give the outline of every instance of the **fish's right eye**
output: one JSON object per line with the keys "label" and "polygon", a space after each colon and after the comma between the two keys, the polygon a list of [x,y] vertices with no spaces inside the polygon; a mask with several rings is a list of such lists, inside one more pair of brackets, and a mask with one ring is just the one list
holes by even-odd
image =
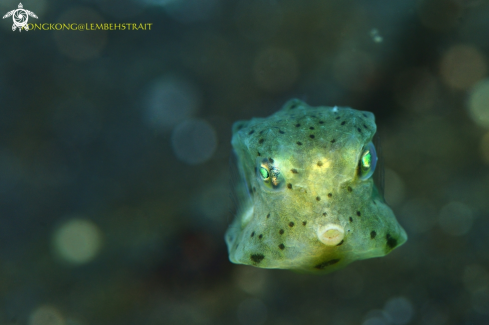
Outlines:
{"label": "fish's right eye", "polygon": [[260,167],[260,170],[259,171],[261,176],[263,180],[268,180],[269,176],[269,171],[264,167]]}
{"label": "fish's right eye", "polygon": [[361,155],[358,167],[359,174],[360,178],[364,180],[370,178],[375,170],[378,158],[376,152],[375,147],[371,141],[365,147]]}
{"label": "fish's right eye", "polygon": [[262,187],[266,190],[279,190],[285,188],[285,180],[277,163],[271,159],[263,159],[257,158],[257,166],[256,170],[257,178]]}

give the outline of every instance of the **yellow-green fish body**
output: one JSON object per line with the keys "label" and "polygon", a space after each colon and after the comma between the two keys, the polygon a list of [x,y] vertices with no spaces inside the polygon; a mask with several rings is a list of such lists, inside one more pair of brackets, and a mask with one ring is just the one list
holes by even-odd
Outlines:
{"label": "yellow-green fish body", "polygon": [[407,235],[397,221],[392,211],[385,203],[380,189],[374,184],[373,175],[377,159],[373,138],[377,130],[373,113],[338,107],[312,107],[296,98],[287,102],[281,110],[269,117],[236,122],[233,127],[232,143],[236,157],[240,180],[234,185],[239,204],[237,213],[225,236],[230,259],[233,263],[253,265],[258,267],[288,269],[321,273],[328,273],[357,260],[385,255],[406,241]]}

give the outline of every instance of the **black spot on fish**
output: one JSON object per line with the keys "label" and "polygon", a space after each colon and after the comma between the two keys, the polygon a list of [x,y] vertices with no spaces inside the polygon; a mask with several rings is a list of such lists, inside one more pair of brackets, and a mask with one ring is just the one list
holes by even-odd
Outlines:
{"label": "black spot on fish", "polygon": [[[336,120],[340,119],[340,116],[338,116],[335,118]],[[336,113],[336,112],[335,111],[335,113]]]}
{"label": "black spot on fish", "polygon": [[278,245],[279,249],[284,250],[285,246],[284,244],[280,244]]}
{"label": "black spot on fish", "polygon": [[362,132],[360,128],[357,128],[357,130],[359,133],[363,133]]}
{"label": "black spot on fish", "polygon": [[351,217],[349,217],[350,224],[352,221],[353,223],[353,218]]}
{"label": "black spot on fish", "polygon": [[330,198],[333,196],[332,193],[329,193],[326,195]]}
{"label": "black spot on fish", "polygon": [[260,263],[265,257],[264,255],[260,254],[251,254],[250,257],[251,260],[256,263]]}
{"label": "black spot on fish", "polygon": [[317,166],[321,167],[323,164],[321,161],[318,161],[317,164]]}
{"label": "black spot on fish", "polygon": [[289,227],[293,227],[294,226],[294,222],[289,222],[288,226],[289,224]]}
{"label": "black spot on fish", "polygon": [[321,199],[318,195],[316,198],[317,201],[320,201]]}
{"label": "black spot on fish", "polygon": [[262,239],[263,235],[261,234],[257,237],[260,239]]}
{"label": "black spot on fish", "polygon": [[298,123],[294,126],[296,127],[300,127],[301,124]]}
{"label": "black spot on fish", "polygon": [[259,143],[262,144],[265,140],[263,138],[259,140]]}
{"label": "black spot on fish", "polygon": [[313,130],[314,130],[314,127],[311,127],[308,129]]}
{"label": "black spot on fish", "polygon": [[359,211],[356,212],[357,216],[361,216],[361,212]]}
{"label": "black spot on fish", "polygon": [[241,130],[243,127],[243,126],[241,123],[239,126],[238,124],[237,130]]}
{"label": "black spot on fish", "polygon": [[268,213],[266,217],[267,219],[270,218],[270,213]]}
{"label": "black spot on fish", "polygon": [[333,139],[332,138],[331,143],[335,143],[336,141],[337,140]]}
{"label": "black spot on fish", "polygon": [[312,139],[316,138],[315,137],[315,136],[311,134],[311,135],[308,136]]}
{"label": "black spot on fish", "polygon": [[255,233],[254,230],[251,234],[251,237],[254,237]]}
{"label": "black spot on fish", "polygon": [[323,216],[327,216],[327,213],[325,212],[324,211]]}
{"label": "black spot on fish", "polygon": [[303,221],[302,224],[304,226],[306,226],[307,222],[308,221]]}
{"label": "black spot on fish", "polygon": [[268,158],[269,162],[273,164],[274,162],[273,158],[269,157],[271,158]]}
{"label": "black spot on fish", "polygon": [[323,124],[325,122],[323,121],[319,121],[319,124]]}
{"label": "black spot on fish", "polygon": [[315,266],[316,269],[323,269],[328,266],[333,265],[339,262],[341,260],[339,259],[333,259],[322,263]]}
{"label": "black spot on fish", "polygon": [[280,235],[284,234],[284,230],[282,229],[280,229],[279,232]]}
{"label": "black spot on fish", "polygon": [[370,234],[371,239],[374,239],[376,236],[376,231],[371,231]]}
{"label": "black spot on fish", "polygon": [[366,117],[368,116],[364,113],[361,114],[365,117]]}
{"label": "black spot on fish", "polygon": [[257,156],[261,156],[261,153],[259,152],[257,152]]}
{"label": "black spot on fish", "polygon": [[346,124],[346,121],[342,121],[341,124],[342,126]]}
{"label": "black spot on fish", "polygon": [[397,246],[397,239],[393,238],[389,233],[387,235],[386,233],[386,238],[387,246],[392,249]]}
{"label": "black spot on fish", "polygon": [[299,173],[298,172],[297,169],[291,169],[291,172],[295,174]]}
{"label": "black spot on fish", "polygon": [[285,132],[281,130],[279,130],[280,135],[281,134],[284,134]]}
{"label": "black spot on fish", "polygon": [[363,123],[363,127],[368,130],[368,127],[364,124]]}
{"label": "black spot on fish", "polygon": [[290,183],[288,183],[287,186],[288,189],[292,189],[292,184]]}
{"label": "black spot on fish", "polygon": [[347,189],[349,191],[347,192],[352,192],[353,190],[349,185]]}
{"label": "black spot on fish", "polygon": [[299,141],[298,140],[297,145],[301,145],[303,144]]}
{"label": "black spot on fish", "polygon": [[254,133],[256,131],[252,130],[247,134],[250,135]]}

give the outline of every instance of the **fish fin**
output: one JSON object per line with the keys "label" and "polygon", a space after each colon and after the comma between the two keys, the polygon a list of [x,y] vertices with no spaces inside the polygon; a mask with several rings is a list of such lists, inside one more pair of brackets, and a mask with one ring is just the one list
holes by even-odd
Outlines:
{"label": "fish fin", "polygon": [[231,212],[233,216],[241,215],[246,208],[250,205],[252,199],[250,195],[251,188],[247,184],[243,168],[237,157],[236,151],[235,153],[234,149],[230,157],[231,192],[231,196],[233,204],[233,207]]}

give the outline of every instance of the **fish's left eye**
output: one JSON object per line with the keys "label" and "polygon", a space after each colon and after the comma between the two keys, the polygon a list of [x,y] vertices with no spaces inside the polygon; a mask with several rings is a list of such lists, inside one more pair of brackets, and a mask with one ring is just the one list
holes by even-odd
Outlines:
{"label": "fish's left eye", "polygon": [[376,152],[375,147],[371,141],[364,148],[360,158],[358,169],[359,173],[359,177],[362,179],[367,179],[371,177],[375,169],[377,162],[377,156]]}
{"label": "fish's left eye", "polygon": [[257,178],[260,184],[266,189],[276,190],[284,188],[285,180],[278,166],[271,162],[272,160],[267,159],[263,159],[257,158]]}

